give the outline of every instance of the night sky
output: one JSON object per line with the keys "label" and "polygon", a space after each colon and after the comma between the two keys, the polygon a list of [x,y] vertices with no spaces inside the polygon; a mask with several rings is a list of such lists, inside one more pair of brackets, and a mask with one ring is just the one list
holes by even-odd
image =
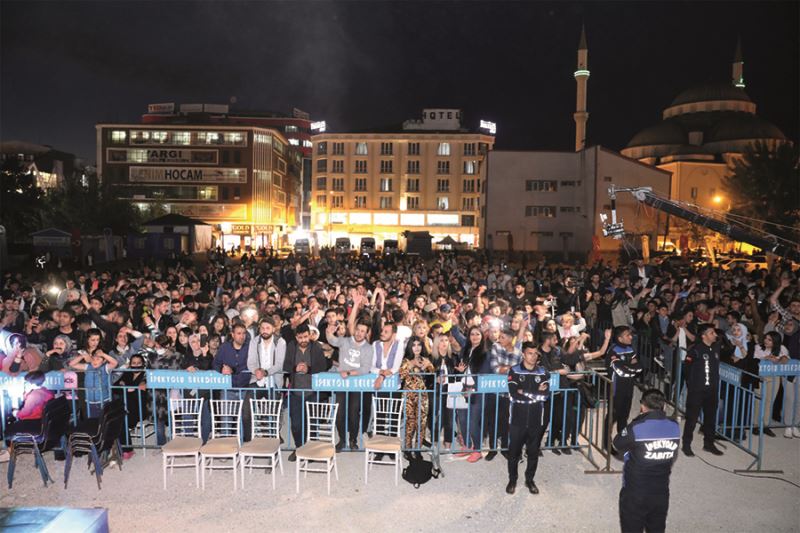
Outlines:
{"label": "night sky", "polygon": [[570,149],[574,148],[575,62],[581,22],[585,22],[589,47],[588,142],[620,150],[639,129],[659,121],[662,109],[682,90],[707,81],[729,81],[737,34],[742,36],[747,88],[760,116],[776,124],[791,139],[798,140],[800,42],[798,36],[800,2],[735,2],[508,3],[496,2],[306,2],[0,2],[0,140],[26,140],[49,145],[95,161],[95,123],[102,121],[138,122],[148,102],[226,103],[235,95],[240,109],[289,111],[296,106],[329,123],[329,131],[367,130],[419,117],[422,107],[462,107],[471,126],[484,119],[498,122],[497,149]]}

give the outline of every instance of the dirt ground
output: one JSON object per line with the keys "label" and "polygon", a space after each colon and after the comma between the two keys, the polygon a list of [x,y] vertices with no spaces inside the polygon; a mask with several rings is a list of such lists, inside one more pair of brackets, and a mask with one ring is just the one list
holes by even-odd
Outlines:
{"label": "dirt ground", "polygon": [[[73,471],[68,491],[63,488],[63,462],[55,462],[51,454],[45,454],[52,475],[59,482],[44,489],[29,455],[21,459],[12,491],[3,484],[0,507],[30,506],[108,507],[111,531],[239,531],[457,531],[467,527],[474,531],[618,531],[617,498],[622,476],[612,474],[588,475],[583,472],[591,465],[580,455],[558,456],[545,451],[536,478],[541,494],[531,496],[521,484],[514,496],[505,495],[506,463],[499,454],[492,462],[469,463],[449,457],[443,458],[444,477],[415,489],[403,480],[395,488],[390,467],[376,467],[371,473],[369,487],[363,483],[363,453],[339,454],[339,481],[332,481],[332,495],[326,496],[324,474],[311,474],[301,481],[300,495],[294,493],[294,464],[285,460],[285,475],[278,478],[277,490],[272,491],[270,478],[262,472],[248,474],[246,489],[233,492],[231,472],[214,472],[204,492],[195,488],[193,470],[176,470],[165,492],[161,484],[161,463],[159,451],[148,451],[146,458],[139,452],[124,464],[124,470],[106,470],[101,491],[80,460]],[[668,531],[785,532],[800,531],[800,488],[775,480],[742,477],[707,466],[700,458],[725,469],[743,468],[750,462],[746,455],[728,445],[725,456],[715,457],[702,451],[696,441],[696,458],[679,457],[672,476]],[[778,437],[766,439],[766,468],[785,470],[780,476],[800,484],[800,439],[784,439],[781,431]],[[5,481],[6,465],[2,465],[0,474]]]}

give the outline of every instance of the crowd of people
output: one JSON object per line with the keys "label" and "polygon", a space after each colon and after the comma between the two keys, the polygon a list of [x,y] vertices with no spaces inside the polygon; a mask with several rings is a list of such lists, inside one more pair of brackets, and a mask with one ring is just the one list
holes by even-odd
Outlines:
{"label": "crowd of people", "polygon": [[[9,374],[27,372],[32,392],[25,396],[23,414],[40,413],[36,406],[51,397],[40,392],[43,372],[74,372],[86,393],[84,416],[98,416],[104,404],[123,390],[132,405],[147,387],[145,369],[214,371],[231,376],[233,387],[258,392],[285,387],[291,412],[300,413],[311,395],[311,375],[333,371],[344,377],[375,374],[374,392],[379,393],[385,379],[397,375],[406,398],[405,447],[410,455],[441,441],[472,462],[493,459],[499,451],[510,460],[509,475],[514,481],[523,443],[529,445],[526,481],[533,485],[538,451],[550,412],[539,404],[549,398],[544,382],[558,372],[561,389],[580,389],[589,368],[602,368],[614,382],[614,421],[617,434],[625,433],[636,386],[648,376],[659,375],[667,385],[681,373],[689,391],[683,451],[691,456],[691,430],[701,410],[705,413],[704,449],[720,454],[713,442],[719,361],[726,362],[757,376],[759,359],[780,363],[800,359],[800,286],[790,266],[776,262],[769,271],[724,270],[707,265],[680,270],[666,262],[659,266],[636,259],[629,264],[553,265],[543,261],[522,267],[489,261],[483,254],[440,254],[427,260],[415,256],[283,258],[211,253],[203,263],[177,262],[167,265],[141,262],[136,267],[86,269],[31,278],[22,273],[6,273],[2,280],[0,370]],[[772,437],[777,414],[787,438],[800,437],[799,379],[778,377],[761,379],[761,395],[777,408],[764,414],[764,433]],[[338,392],[337,450],[357,448],[370,420],[369,394]],[[155,417],[158,443],[165,443],[166,393],[154,390],[156,414],[150,412],[151,401],[128,412],[131,429],[143,418]],[[510,394],[493,395],[490,402],[474,393],[479,374],[508,374]],[[572,423],[550,429],[554,452],[569,454],[578,437]],[[434,423],[434,383],[444,391],[440,423]],[[295,446],[303,442],[302,416],[293,416],[290,425]],[[576,406],[565,401],[558,416],[574,421]],[[543,387],[528,390],[526,375]],[[204,439],[210,432],[210,419],[203,417]]]}

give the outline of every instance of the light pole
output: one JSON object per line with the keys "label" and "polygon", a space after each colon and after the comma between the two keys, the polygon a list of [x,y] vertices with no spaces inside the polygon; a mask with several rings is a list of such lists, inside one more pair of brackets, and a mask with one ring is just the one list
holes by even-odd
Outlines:
{"label": "light pole", "polygon": [[332,234],[332,223],[331,216],[332,212],[333,194],[334,191],[329,191],[329,201],[327,202],[328,206],[328,215],[327,219],[328,224],[328,228],[329,246],[333,249]]}

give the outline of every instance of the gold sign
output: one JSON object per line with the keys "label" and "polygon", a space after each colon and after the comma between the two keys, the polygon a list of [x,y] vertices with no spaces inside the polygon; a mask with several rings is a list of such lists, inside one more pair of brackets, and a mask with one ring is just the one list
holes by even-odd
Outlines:
{"label": "gold sign", "polygon": [[251,226],[248,224],[232,224],[230,233],[238,235],[250,235],[251,231]]}

